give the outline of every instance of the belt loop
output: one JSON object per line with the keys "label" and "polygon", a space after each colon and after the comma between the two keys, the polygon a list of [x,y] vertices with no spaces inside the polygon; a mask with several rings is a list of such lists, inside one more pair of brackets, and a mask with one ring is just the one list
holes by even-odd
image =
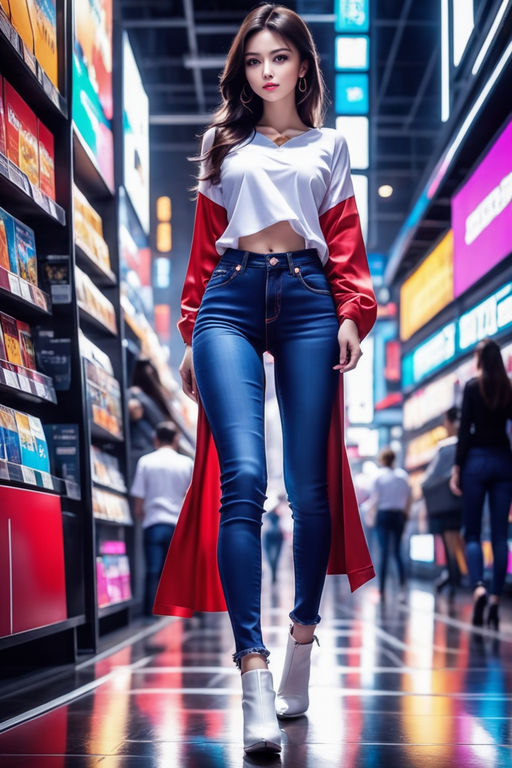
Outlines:
{"label": "belt loop", "polygon": [[248,262],[249,256],[249,251],[244,251],[242,257],[241,261],[242,271],[245,271]]}
{"label": "belt loop", "polygon": [[292,253],[294,252],[286,252],[286,254],[288,265],[290,275],[294,276],[294,265]]}

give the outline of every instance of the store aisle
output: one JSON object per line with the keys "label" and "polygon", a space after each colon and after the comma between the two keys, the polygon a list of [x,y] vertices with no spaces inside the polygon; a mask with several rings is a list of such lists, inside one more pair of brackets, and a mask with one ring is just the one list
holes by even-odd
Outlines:
{"label": "store aisle", "polygon": [[[261,764],[291,768],[418,766],[492,768],[510,765],[512,734],[512,625],[506,618],[501,638],[491,632],[472,632],[468,623],[471,609],[468,595],[462,594],[451,613],[447,601],[432,596],[424,582],[412,585],[404,603],[389,601],[385,608],[377,602],[376,587],[370,584],[350,599],[343,578],[330,576],[323,601],[323,621],[319,629],[320,648],[315,647],[309,715],[282,724],[284,746],[281,757],[257,761],[243,756],[239,674],[230,661],[231,641],[226,615],[203,615],[187,621],[163,619],[139,632],[138,639],[102,658],[80,667],[72,678],[80,693],[42,715],[0,733],[0,763],[3,768],[64,768],[68,766],[100,766],[104,768],[244,768]],[[287,629],[288,590],[279,585],[272,591],[269,581],[265,582],[263,619],[275,678],[279,675]],[[36,706],[35,700],[26,700],[26,706]]]}

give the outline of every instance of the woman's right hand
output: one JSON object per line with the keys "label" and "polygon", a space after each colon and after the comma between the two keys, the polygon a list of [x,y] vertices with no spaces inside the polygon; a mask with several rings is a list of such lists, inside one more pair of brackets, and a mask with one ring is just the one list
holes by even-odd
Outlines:
{"label": "woman's right hand", "polygon": [[449,486],[452,493],[457,496],[462,496],[462,491],[460,485],[460,468],[455,465],[452,467],[451,478],[450,476]]}
{"label": "woman's right hand", "polygon": [[187,344],[182,361],[179,368],[179,372],[182,380],[182,386],[184,393],[196,402],[198,402],[197,393],[197,388],[194,370],[192,352],[192,346]]}

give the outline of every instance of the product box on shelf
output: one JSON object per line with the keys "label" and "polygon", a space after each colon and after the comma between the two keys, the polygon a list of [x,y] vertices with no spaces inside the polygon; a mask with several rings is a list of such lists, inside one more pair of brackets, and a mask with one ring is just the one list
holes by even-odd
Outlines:
{"label": "product box on shelf", "polygon": [[28,415],[29,425],[36,447],[36,452],[32,468],[48,473],[50,473],[50,465],[48,445],[40,419],[31,415]]}
{"label": "product box on shelf", "polygon": [[103,237],[102,219],[90,204],[86,198],[76,185],[73,185],[73,201],[74,205],[73,210],[74,220],[75,242],[86,254],[92,260],[108,273],[111,268],[110,261],[110,256],[108,246]]}
{"label": "product box on shelf", "polygon": [[0,74],[0,154],[7,156],[6,128],[5,123],[5,116],[3,98],[3,79]]}
{"label": "product box on shelf", "polygon": [[37,131],[37,119],[34,113],[9,83],[4,80],[4,105],[6,116],[7,156],[28,178],[35,186],[39,186],[39,165]]}
{"label": "product box on shelf", "polygon": [[55,164],[54,141],[53,135],[39,119],[38,121],[39,162],[39,186],[42,192],[55,201]]}
{"label": "product box on shelf", "polygon": [[61,254],[55,255],[47,255],[43,262],[44,272],[44,277],[52,298],[53,304],[67,304],[71,302],[71,287],[70,276],[71,272],[69,255],[65,254]]}
{"label": "product box on shelf", "polygon": [[21,449],[21,464],[31,468],[35,468],[37,451],[35,438],[31,431],[29,418],[27,414],[18,411],[14,411],[18,432]]}
{"label": "product box on shelf", "polygon": [[32,229],[16,219],[14,219],[14,241],[18,267],[18,274],[24,279],[36,286],[38,285],[37,259],[34,233]]}
{"label": "product box on shelf", "polygon": [[58,391],[69,390],[71,383],[71,339],[67,338],[54,338],[54,331],[50,329],[34,328],[34,343],[38,370],[47,376],[52,377],[54,388]]}
{"label": "product box on shelf", "polygon": [[17,425],[14,410],[3,405],[0,405],[0,430],[4,447],[5,454],[8,461],[18,465],[21,465],[21,448]]}
{"label": "product box on shelf", "polygon": [[111,521],[123,524],[131,524],[132,521],[128,501],[126,497],[119,496],[94,487],[92,491],[93,507],[93,515],[97,518]]}
{"label": "product box on shelf", "polygon": [[18,332],[17,321],[12,317],[0,312],[0,321],[2,325],[4,339],[4,343],[8,361],[17,365],[23,366],[23,362],[22,358]]}
{"label": "product box on shelf", "polygon": [[32,24],[34,32],[34,50],[37,60],[56,88],[58,88],[58,63],[57,30],[56,0],[30,0],[29,5]]}
{"label": "product box on shelf", "polygon": [[0,323],[0,360],[6,360],[7,358],[7,354],[5,346],[3,332],[1,322]]}
{"label": "product box on shelf", "polygon": [[15,246],[14,223],[13,217],[0,207],[0,266],[16,275],[18,272],[16,250]]}
{"label": "product box on shelf", "polygon": [[93,481],[109,487],[123,493],[127,492],[125,481],[121,472],[118,458],[101,450],[95,446],[91,444],[91,461]]}
{"label": "product box on shelf", "polygon": [[89,277],[89,276],[77,267],[75,267],[76,287],[77,299],[78,305],[114,334],[117,334],[117,329],[115,311],[113,304],[107,299]]}
{"label": "product box on shelf", "polygon": [[18,333],[23,363],[24,367],[35,370],[36,368],[36,363],[35,352],[30,327],[27,323],[17,320]]}
{"label": "product box on shelf", "polygon": [[50,456],[50,462],[54,475],[73,482],[80,486],[80,466],[79,443],[79,425],[75,424],[45,424],[44,429],[48,445]]}

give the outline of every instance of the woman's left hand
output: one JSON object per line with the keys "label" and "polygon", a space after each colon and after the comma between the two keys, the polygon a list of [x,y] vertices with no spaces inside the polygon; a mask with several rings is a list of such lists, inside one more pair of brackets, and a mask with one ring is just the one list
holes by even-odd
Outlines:
{"label": "woman's left hand", "polygon": [[343,320],[339,328],[338,335],[338,340],[340,351],[339,363],[332,368],[344,373],[355,368],[362,354],[357,325],[353,320],[347,318]]}

